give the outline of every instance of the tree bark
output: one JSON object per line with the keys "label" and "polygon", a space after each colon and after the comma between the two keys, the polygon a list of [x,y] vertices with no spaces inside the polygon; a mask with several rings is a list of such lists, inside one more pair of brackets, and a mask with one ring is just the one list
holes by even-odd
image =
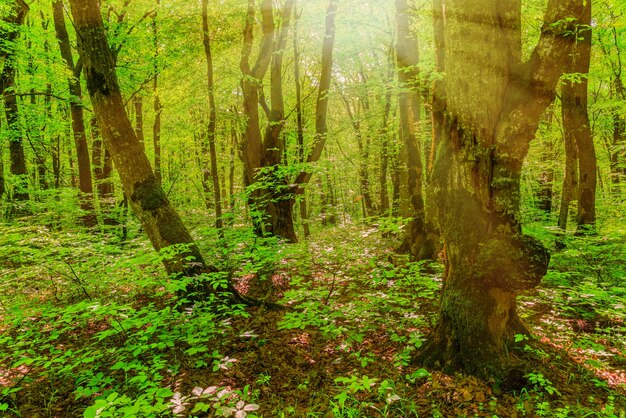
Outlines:
{"label": "tree bark", "polygon": [[[559,211],[558,226],[562,235],[565,234],[567,230],[570,207],[571,203],[578,199],[578,152],[574,138],[568,138],[568,135],[571,135],[572,130],[568,129],[564,129],[565,166]],[[563,121],[564,127],[570,117],[568,114],[568,107],[562,105]],[[556,242],[557,248],[562,249],[564,245],[563,237],[558,237]]]}
{"label": "tree bark", "polygon": [[420,360],[427,365],[448,370],[460,369],[482,377],[503,376],[507,367],[506,348],[515,334],[527,332],[516,312],[516,297],[519,292],[536,286],[547,270],[550,254],[537,240],[522,234],[520,220],[520,182],[522,165],[543,113],[554,97],[554,90],[575,39],[576,22],[565,18],[581,16],[582,0],[549,0],[539,41],[528,61],[522,62],[521,21],[521,1],[502,2],[497,0],[488,0],[478,3],[472,0],[448,0],[445,5],[446,66],[445,70],[446,109],[442,141],[438,146],[432,172],[439,223],[442,233],[446,258],[446,268],[439,320],[420,356]]}
{"label": "tree bark", "polygon": [[[163,191],[137,138],[126,113],[115,71],[114,59],[107,40],[97,0],[71,0],[70,4],[78,37],[78,48],[83,61],[84,73],[93,108],[104,140],[105,147],[109,151],[118,171],[125,194],[129,197],[130,206],[141,223],[156,251],[160,252],[166,248],[175,250],[171,257],[164,257],[163,263],[168,273],[172,274],[193,275],[214,269],[206,265],[197,246]],[[205,286],[201,291],[210,292]]]}

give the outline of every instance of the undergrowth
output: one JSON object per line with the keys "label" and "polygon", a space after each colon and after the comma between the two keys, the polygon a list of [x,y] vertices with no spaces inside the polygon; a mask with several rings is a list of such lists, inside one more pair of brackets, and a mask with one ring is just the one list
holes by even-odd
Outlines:
{"label": "undergrowth", "polygon": [[[495,382],[484,382],[470,376],[448,375],[410,363],[435,324],[443,271],[439,262],[413,263],[395,252],[399,236],[390,228],[344,226],[338,234],[326,232],[298,245],[286,245],[274,239],[258,239],[246,228],[232,228],[221,242],[213,229],[196,229],[195,235],[208,259],[224,273],[201,278],[216,287],[229,278],[241,292],[283,304],[284,310],[231,305],[215,298],[199,305],[181,304],[174,296],[185,282],[164,277],[158,256],[154,255],[136,225],[131,224],[125,239],[115,231],[104,234],[30,226],[23,222],[0,226],[0,302],[2,335],[0,339],[0,412],[6,416],[102,417],[219,416],[253,417],[328,416],[338,417],[485,416],[625,417],[626,377],[624,251],[623,235],[568,237],[567,249],[553,255],[551,267],[541,287],[520,297],[521,314],[534,334],[518,336],[519,349],[511,353],[530,365],[522,391],[502,391]],[[533,225],[530,232],[544,240],[553,239],[549,230]]]}

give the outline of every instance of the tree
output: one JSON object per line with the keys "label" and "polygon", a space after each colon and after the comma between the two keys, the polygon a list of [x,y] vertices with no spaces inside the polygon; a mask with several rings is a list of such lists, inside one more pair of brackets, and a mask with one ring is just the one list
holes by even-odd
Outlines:
{"label": "tree", "polygon": [[539,40],[528,59],[522,60],[521,1],[486,0],[479,3],[471,0],[448,0],[445,4],[445,111],[442,141],[438,144],[432,175],[438,217],[444,244],[446,268],[439,320],[420,356],[424,363],[449,370],[458,369],[481,376],[502,376],[506,367],[505,346],[511,343],[515,334],[528,332],[516,313],[516,295],[537,285],[547,270],[550,255],[540,242],[522,233],[520,219],[520,182],[522,165],[543,114],[555,95],[555,89],[576,38],[575,34],[582,11],[582,0],[548,1]]}
{"label": "tree", "polygon": [[20,32],[20,26],[24,24],[25,17],[29,10],[28,5],[22,0],[11,1],[9,16],[2,18],[6,25],[0,31],[5,42],[0,52],[4,61],[4,65],[0,77],[0,90],[4,99],[4,107],[9,135],[10,161],[10,172],[15,178],[14,191],[12,196],[15,201],[29,200],[27,177],[28,174],[21,131],[19,123],[19,111],[15,83],[17,71],[17,62],[15,54],[15,44]]}
{"label": "tree", "polygon": [[[260,234],[265,233],[278,236],[290,242],[297,242],[293,220],[293,209],[296,195],[302,192],[302,187],[309,182],[313,172],[308,168],[301,171],[293,178],[289,172],[285,173],[282,157],[285,149],[284,138],[280,135],[285,123],[284,104],[282,85],[282,63],[293,4],[293,0],[287,0],[282,10],[280,31],[274,23],[272,2],[268,0],[263,1],[260,6],[262,18],[263,36],[257,59],[253,67],[249,64],[253,45],[254,1],[250,0],[248,4],[246,26],[244,32],[244,44],[241,57],[240,67],[243,74],[242,85],[244,100],[244,113],[247,119],[241,155],[244,163],[244,173],[247,186],[253,185],[250,201],[259,215],[255,221],[255,231]],[[330,0],[327,11],[325,35],[322,48],[322,61],[316,105],[315,137],[305,160],[307,165],[317,162],[321,157],[326,141],[328,129],[327,120],[332,64],[332,52],[334,43],[336,4],[335,0]],[[264,104],[262,80],[271,64],[270,97],[270,106],[264,105],[264,111],[268,120],[264,135],[261,135],[261,129],[259,113],[259,103]]]}
{"label": "tree", "polygon": [[156,0],[156,8],[152,18],[154,57],[154,70],[153,87],[154,97],[153,108],[154,112],[153,135],[154,159],[154,170],[156,178],[160,185],[162,181],[161,156],[161,127],[162,105],[159,93],[159,73],[160,69],[159,64],[159,44],[157,18],[158,12],[160,5],[160,0]]}
{"label": "tree", "polygon": [[434,254],[434,246],[427,230],[425,207],[423,192],[423,169],[421,152],[416,133],[419,124],[421,107],[419,70],[417,66],[419,62],[418,41],[416,36],[410,29],[410,9],[406,0],[396,0],[397,39],[396,48],[398,75],[400,90],[399,98],[400,130],[407,157],[408,183],[409,197],[412,209],[412,214],[406,237],[406,246],[414,260],[433,258]]}
{"label": "tree", "polygon": [[[222,206],[218,174],[216,148],[215,144],[216,134],[216,120],[217,116],[215,98],[213,70],[213,63],[209,33],[208,12],[208,0],[202,0],[202,20],[203,42],[207,64],[207,85],[209,101],[209,120],[207,130],[210,159],[210,172],[213,184],[213,192],[216,218],[215,223],[216,228],[223,234],[222,229]],[[205,184],[207,179],[204,179]]]}
{"label": "tree", "polygon": [[563,120],[564,129],[566,136],[565,140],[574,142],[577,150],[579,179],[578,184],[578,197],[577,222],[578,232],[594,229],[596,219],[595,208],[597,165],[595,151],[587,107],[588,99],[588,77],[590,64],[592,35],[591,22],[591,1],[585,1],[580,27],[577,33],[577,39],[572,51],[570,67],[570,78],[564,81],[562,92]]}
{"label": "tree", "polygon": [[62,0],[58,0],[53,3],[53,14],[55,30],[62,58],[66,65],[70,75],[68,79],[70,98],[70,112],[77,159],[81,208],[85,213],[82,220],[85,226],[91,227],[97,224],[93,202],[93,190],[90,157],[88,148],[82,103],[82,89],[80,83],[81,65],[75,67],[70,41],[65,22],[63,4]]}
{"label": "tree", "polygon": [[190,276],[214,269],[205,264],[200,252],[178,214],[171,205],[151,167],[141,144],[137,138],[126,113],[115,70],[114,58],[107,39],[97,0],[71,0],[70,5],[78,40],[78,48],[83,64],[83,70],[89,94],[106,149],[110,154],[120,176],[123,188],[132,209],[144,228],[156,252],[175,246],[176,253],[171,257],[164,257],[163,263],[169,274],[176,273]]}

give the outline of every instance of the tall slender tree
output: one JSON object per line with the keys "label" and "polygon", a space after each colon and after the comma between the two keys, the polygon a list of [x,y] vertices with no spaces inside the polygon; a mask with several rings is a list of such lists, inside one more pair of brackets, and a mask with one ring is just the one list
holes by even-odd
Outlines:
{"label": "tall slender tree", "polygon": [[79,196],[80,205],[85,213],[82,218],[83,223],[89,227],[96,225],[97,223],[93,201],[93,189],[91,167],[82,103],[82,91],[80,80],[82,65],[75,66],[69,36],[66,28],[63,1],[57,0],[52,4],[55,30],[62,58],[70,74],[68,81],[70,97],[70,113],[77,161],[80,197]]}
{"label": "tall slender tree", "polygon": [[433,258],[434,247],[427,232],[426,221],[425,203],[423,195],[423,184],[424,174],[421,149],[416,133],[420,122],[421,101],[420,92],[420,74],[417,66],[419,62],[418,42],[417,37],[410,27],[410,10],[407,0],[395,0],[397,32],[396,53],[400,91],[399,96],[400,131],[407,158],[406,164],[408,172],[408,187],[412,213],[411,221],[408,226],[405,245],[414,260]]}
{"label": "tall slender tree", "polygon": [[572,128],[578,153],[579,177],[578,187],[577,226],[579,233],[595,229],[596,212],[597,161],[588,112],[588,79],[591,56],[592,32],[591,22],[592,10],[592,2],[587,0],[584,4],[583,13],[576,43],[573,48],[571,59],[571,71],[581,78],[577,81],[566,79],[563,89],[563,106],[569,107],[572,113],[571,126],[567,126],[564,119],[564,129]]}
{"label": "tall slender tree", "polygon": [[16,201],[24,201],[29,199],[28,188],[28,174],[21,130],[19,123],[19,109],[16,90],[17,60],[15,54],[15,45],[20,33],[20,28],[24,23],[29,7],[23,0],[10,1],[9,14],[3,20],[5,24],[0,31],[4,40],[1,52],[4,64],[0,78],[0,88],[4,101],[4,107],[9,135],[10,161],[10,172],[15,178],[12,197]]}
{"label": "tall slender tree", "polygon": [[211,42],[209,34],[208,0],[202,0],[202,19],[203,41],[204,48],[207,65],[207,84],[209,103],[209,120],[207,130],[210,160],[210,172],[212,180],[215,209],[215,217],[216,215],[215,225],[220,234],[223,234],[222,205],[217,164],[217,156],[215,142],[216,142],[217,130],[216,124],[217,116],[213,70],[213,61],[211,49]]}
{"label": "tall slender tree", "polygon": [[156,8],[152,16],[153,41],[154,55],[154,62],[153,67],[154,71],[153,80],[153,91],[154,97],[153,108],[154,112],[153,133],[154,161],[154,169],[155,177],[160,184],[162,180],[161,157],[161,129],[162,105],[159,90],[159,74],[160,70],[159,59],[159,52],[158,23],[157,21],[160,4],[160,0],[156,0]]}

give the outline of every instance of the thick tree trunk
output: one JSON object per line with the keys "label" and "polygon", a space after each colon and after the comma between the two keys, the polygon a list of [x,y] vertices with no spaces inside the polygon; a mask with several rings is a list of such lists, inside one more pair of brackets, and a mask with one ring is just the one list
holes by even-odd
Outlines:
{"label": "thick tree trunk", "polygon": [[554,90],[575,38],[571,35],[576,24],[565,17],[579,17],[582,1],[549,1],[540,39],[528,62],[521,61],[521,2],[455,0],[446,2],[445,16],[446,60],[445,82],[446,94],[443,140],[438,146],[432,173],[438,217],[444,242],[446,269],[439,321],[419,358],[426,364],[450,370],[459,369],[484,377],[503,376],[506,366],[506,346],[515,334],[525,330],[516,312],[516,297],[519,292],[536,286],[547,270],[550,255],[539,242],[521,233],[520,214],[520,182],[522,165],[543,113],[554,97]]}
{"label": "thick tree trunk", "polygon": [[[120,177],[125,194],[129,197],[129,203],[142,225],[156,251],[160,252],[167,248],[176,250],[172,257],[165,257],[163,263],[168,273],[192,275],[213,269],[206,266],[198,249],[189,233],[163,191],[137,138],[126,113],[115,71],[114,59],[107,40],[97,0],[71,0],[70,4],[78,37],[78,48],[83,62],[85,78],[93,107],[106,147],[110,152]],[[212,291],[205,287],[203,291],[207,292]]]}

